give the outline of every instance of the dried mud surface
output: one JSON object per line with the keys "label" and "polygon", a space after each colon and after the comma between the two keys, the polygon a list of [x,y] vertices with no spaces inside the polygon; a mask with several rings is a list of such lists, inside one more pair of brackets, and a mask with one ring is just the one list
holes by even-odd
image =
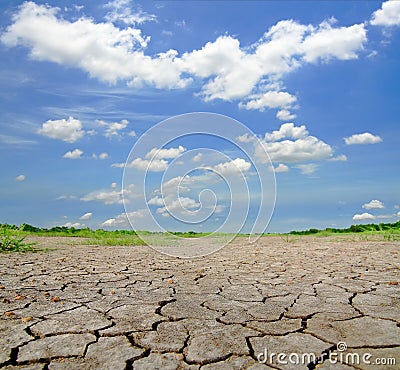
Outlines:
{"label": "dried mud surface", "polygon": [[[39,245],[56,249],[38,253],[0,254],[0,369],[258,369],[267,368],[290,369],[394,369],[400,366],[399,242],[358,240],[332,237],[303,237],[288,242],[278,237],[264,237],[251,246],[245,238],[238,238],[232,244],[209,256],[192,259],[180,259],[162,255],[147,247],[120,247],[86,246],[71,238],[37,238]],[[303,364],[283,363],[259,355],[266,353],[313,353],[316,357]],[[380,358],[395,358],[397,365],[356,364],[338,355],[347,353],[370,354],[371,363]],[[338,359],[336,365],[327,360],[329,354]]]}

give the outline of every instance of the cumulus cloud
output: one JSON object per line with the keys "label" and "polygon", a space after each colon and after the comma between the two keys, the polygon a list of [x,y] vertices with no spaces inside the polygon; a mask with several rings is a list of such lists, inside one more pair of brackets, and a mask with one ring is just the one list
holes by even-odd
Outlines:
{"label": "cumulus cloud", "polygon": [[120,138],[121,136],[121,131],[126,128],[129,122],[129,121],[124,119],[119,122],[114,122],[108,123],[102,120],[97,120],[97,122],[100,126],[105,127],[105,132],[104,136],[108,138]]}
{"label": "cumulus cloud", "polygon": [[108,158],[109,158],[109,154],[107,152],[103,152],[98,155],[94,153],[92,154],[92,158],[97,159],[104,160]]}
{"label": "cumulus cloud", "polygon": [[74,223],[70,222],[68,222],[63,225],[62,226],[70,228],[81,228],[85,226],[85,225],[78,222]]}
{"label": "cumulus cloud", "polygon": [[188,175],[184,176],[180,176],[174,177],[162,183],[161,188],[154,191],[155,196],[148,200],[147,204],[156,207],[156,213],[164,217],[169,217],[171,212],[176,216],[195,217],[194,212],[199,212],[204,207],[206,208],[207,199],[203,204],[186,195],[182,197],[182,193],[188,193],[192,190],[190,186],[194,185],[202,187],[206,184],[210,183],[204,180],[207,178],[199,176],[191,176]]}
{"label": "cumulus cloud", "polygon": [[289,171],[289,167],[287,165],[280,163],[279,162],[278,166],[270,168],[270,170],[275,172],[276,173],[280,173],[287,172]]}
{"label": "cumulus cloud", "polygon": [[39,134],[55,139],[58,139],[70,143],[72,143],[84,136],[84,132],[82,129],[82,123],[78,119],[74,119],[72,116],[67,119],[53,120],[49,120],[43,123],[41,128],[38,131]]}
{"label": "cumulus cloud", "polygon": [[170,197],[165,197],[164,202],[165,206],[157,209],[156,213],[164,215],[169,215],[170,212],[174,214],[190,211],[197,209],[202,205],[193,199],[189,197],[180,197],[177,199]]}
{"label": "cumulus cloud", "polygon": [[197,162],[201,161],[203,154],[199,152],[199,153],[196,154],[192,159],[193,162]]}
{"label": "cumulus cloud", "polygon": [[377,217],[369,213],[363,213],[361,214],[356,214],[353,216],[353,220],[357,221],[366,220],[375,220],[376,218]]}
{"label": "cumulus cloud", "polygon": [[[155,20],[154,16],[139,11],[133,12],[127,0],[116,0],[109,3],[110,12],[106,16],[106,22],[97,23],[93,18],[83,17],[71,21],[62,17],[60,9],[46,5],[38,5],[31,1],[23,3],[13,17],[13,22],[1,36],[1,42],[10,47],[23,46],[29,49],[31,58],[40,61],[49,61],[78,68],[88,73],[91,77],[113,84],[119,81],[124,81],[130,86],[139,87],[145,84],[161,89],[184,88],[195,80],[200,82],[202,86],[200,94],[205,101],[220,99],[228,101],[237,100],[247,109],[286,109],[295,103],[295,97],[289,93],[271,88],[270,83],[280,81],[286,74],[294,71],[309,63],[327,62],[333,59],[341,60],[356,59],[362,51],[367,40],[365,24],[357,24],[346,27],[336,27],[334,20],[324,21],[317,25],[304,25],[292,20],[281,21],[269,28],[261,38],[249,46],[241,47],[238,38],[228,35],[221,36],[196,50],[189,50],[181,55],[175,50],[171,50],[151,56],[144,54],[150,38],[143,35],[136,25],[151,20]],[[279,115],[286,120],[287,113]]]}
{"label": "cumulus cloud", "polygon": [[371,200],[370,202],[362,205],[362,208],[367,209],[381,209],[385,208],[384,204],[381,201],[377,200]]}
{"label": "cumulus cloud", "polygon": [[[253,141],[255,149],[255,157],[259,162],[268,163],[270,158],[272,162],[283,162],[290,163],[307,162],[321,160],[328,160],[332,158],[334,152],[331,146],[316,137],[309,135],[305,125],[300,126],[296,126],[292,123],[286,123],[281,125],[280,130],[275,130],[270,133],[266,132],[264,138],[259,139],[245,135],[238,137],[238,141],[248,143]],[[269,158],[267,157],[265,152],[268,152]]]}
{"label": "cumulus cloud", "polygon": [[379,143],[383,141],[381,137],[372,134],[368,132],[364,132],[366,133],[357,134],[353,134],[352,136],[344,138],[345,142],[348,145],[361,144],[374,144]]}
{"label": "cumulus cloud", "polygon": [[122,196],[122,192],[119,190],[97,190],[99,191],[94,191],[87,194],[81,198],[81,200],[86,202],[91,201],[97,201],[101,202],[105,204],[121,204],[123,203]]}
{"label": "cumulus cloud", "polygon": [[282,121],[290,121],[296,118],[297,117],[296,114],[292,114],[289,110],[285,109],[281,109],[283,110],[279,110],[276,115],[277,118]]}
{"label": "cumulus cloud", "polygon": [[146,154],[145,158],[148,159],[153,159],[151,158],[158,159],[171,159],[176,158],[180,155],[187,149],[180,145],[176,148],[162,149],[160,149],[156,147],[153,148]]}
{"label": "cumulus cloud", "polygon": [[295,167],[298,168],[302,174],[307,175],[313,174],[317,169],[319,165],[311,163],[309,164],[300,164]]}
{"label": "cumulus cloud", "polygon": [[182,146],[178,146],[180,147],[165,149],[153,148],[146,154],[144,159],[139,157],[134,159],[128,163],[116,163],[111,166],[121,168],[127,167],[128,168],[134,168],[145,171],[156,172],[161,172],[167,169],[169,162],[165,159],[172,159],[176,158],[180,155],[187,149]]}
{"label": "cumulus cloud", "polygon": [[338,156],[330,158],[329,160],[332,161],[336,162],[340,161],[338,162],[343,161],[347,161],[347,156],[345,155],[338,155]]}
{"label": "cumulus cloud", "polygon": [[160,196],[156,196],[152,198],[147,202],[148,205],[159,206],[164,206],[165,203],[164,202],[163,198],[159,197]]}
{"label": "cumulus cloud", "polygon": [[[275,91],[267,91],[266,93],[250,96],[248,102],[244,104],[239,105],[247,110],[256,110],[263,111],[267,108],[286,108],[290,107],[297,101],[296,97],[287,92]],[[280,115],[282,116],[282,112]]]}
{"label": "cumulus cloud", "polygon": [[106,189],[96,190],[89,193],[80,198],[80,200],[85,202],[92,201],[96,201],[101,202],[108,205],[113,204],[123,204],[123,197],[124,195],[126,205],[129,201],[129,198],[136,196],[133,192],[134,185],[132,184],[128,186],[122,190],[117,189],[117,183],[111,183],[111,189]]}
{"label": "cumulus cloud", "polygon": [[83,153],[83,151],[79,149],[74,149],[76,150],[66,152],[63,156],[63,158],[72,159],[80,159]]}
{"label": "cumulus cloud", "polygon": [[174,61],[177,52],[172,50],[166,53],[161,53],[155,58],[145,56],[142,49],[146,47],[150,38],[141,35],[141,30],[133,27],[119,28],[109,21],[97,23],[91,18],[82,17],[77,20],[69,21],[57,15],[61,9],[44,5],[39,5],[30,1],[22,4],[17,12],[13,17],[13,22],[2,36],[1,41],[9,47],[21,45],[30,48],[30,58],[41,61],[49,61],[79,68],[89,73],[90,76],[106,82],[114,84],[119,80],[124,80],[134,85],[139,85],[144,82],[162,88],[183,87],[188,82],[180,78],[180,72]]}
{"label": "cumulus cloud", "polygon": [[[161,172],[167,169],[168,165],[168,161],[156,159],[151,161],[147,159],[137,158],[135,158],[135,159],[128,163],[126,165],[127,168],[134,168],[145,171],[156,172]],[[117,163],[112,165],[113,167],[124,168],[126,164],[122,163]]]}
{"label": "cumulus cloud", "polygon": [[236,158],[236,159],[218,164],[212,167],[212,169],[216,171],[218,173],[224,176],[230,175],[234,175],[247,172],[250,168],[251,167],[251,163],[250,163],[245,160],[241,158]]}
{"label": "cumulus cloud", "polygon": [[380,9],[379,9],[373,13],[370,23],[371,25],[380,26],[400,26],[400,2],[398,1],[391,0],[383,3]]}
{"label": "cumulus cloud", "polygon": [[275,130],[271,133],[266,132],[265,136],[265,140],[268,141],[276,141],[280,140],[284,138],[298,139],[307,137],[308,133],[308,132],[305,125],[297,126],[296,126],[292,123],[284,123],[286,124],[282,124],[279,130]]}
{"label": "cumulus cloud", "polygon": [[129,218],[133,219],[138,218],[142,218],[147,214],[147,210],[143,209],[127,213],[122,213],[118,215],[113,218],[108,219],[99,225],[102,227],[109,228],[125,228],[130,227],[130,223],[129,223],[127,215],[129,215]]}
{"label": "cumulus cloud", "polygon": [[[266,133],[262,144],[273,162],[284,162],[289,163],[313,161],[327,159],[331,158],[333,154],[333,150],[330,145],[315,137],[310,135],[304,125],[300,126],[296,126],[292,123],[288,123],[281,125],[280,129],[272,132],[273,133]],[[256,146],[256,157],[261,161],[267,162],[269,158],[265,158],[265,152],[258,146]]]}
{"label": "cumulus cloud", "polygon": [[25,175],[18,175],[15,179],[17,181],[21,181],[19,182],[25,181],[26,177]]}
{"label": "cumulus cloud", "polygon": [[91,212],[87,212],[89,213],[86,213],[79,218],[81,220],[88,220],[92,217],[93,213]]}
{"label": "cumulus cloud", "polygon": [[107,159],[109,157],[108,153],[104,152],[99,154],[98,158],[102,160]]}
{"label": "cumulus cloud", "polygon": [[363,49],[363,45],[366,40],[366,30],[364,24],[358,24],[347,27],[333,28],[332,21],[321,22],[318,28],[307,37],[301,45],[304,55],[303,59],[307,62],[314,63],[320,61],[327,62],[333,59],[346,60],[353,59],[357,59],[359,51]]}

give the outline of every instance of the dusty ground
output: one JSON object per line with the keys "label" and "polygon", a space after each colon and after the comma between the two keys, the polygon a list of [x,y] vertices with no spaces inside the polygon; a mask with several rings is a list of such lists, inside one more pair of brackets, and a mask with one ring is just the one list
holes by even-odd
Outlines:
{"label": "dusty ground", "polygon": [[[320,358],[330,353],[331,358],[318,365],[316,369],[400,369],[399,242],[344,240],[332,238],[301,238],[288,243],[278,237],[264,237],[255,245],[246,245],[245,240],[236,240],[233,244],[210,256],[196,259],[180,259],[164,256],[146,247],[105,247],[70,245],[71,239],[40,239],[41,245],[55,246],[59,249],[43,253],[0,254],[0,368],[8,369],[257,369],[273,367],[282,369],[315,368],[315,358],[301,356],[308,353]],[[393,362],[394,358],[398,363],[379,367],[377,362]],[[332,364],[336,359],[349,364]],[[279,360],[276,355],[270,358],[271,353],[281,353]],[[296,358],[300,358],[301,365],[295,366]],[[363,363],[363,355],[371,364]]]}

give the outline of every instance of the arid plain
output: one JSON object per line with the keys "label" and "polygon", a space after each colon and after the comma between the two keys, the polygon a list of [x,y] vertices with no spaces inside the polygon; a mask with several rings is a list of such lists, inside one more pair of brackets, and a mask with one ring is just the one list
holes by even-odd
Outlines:
{"label": "arid plain", "polygon": [[163,255],[146,246],[83,246],[78,238],[35,238],[39,245],[50,249],[37,253],[13,253],[0,255],[0,367],[6,369],[257,369],[272,367],[282,369],[394,369],[400,362],[399,241],[363,240],[356,236],[300,237],[285,240],[277,236],[262,237],[254,244],[249,244],[245,237],[238,237],[231,244],[204,258],[180,259]]}

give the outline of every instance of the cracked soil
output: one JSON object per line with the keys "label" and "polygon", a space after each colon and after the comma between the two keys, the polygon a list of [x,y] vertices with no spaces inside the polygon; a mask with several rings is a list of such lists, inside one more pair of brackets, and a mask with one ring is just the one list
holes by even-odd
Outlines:
{"label": "cracked soil", "polygon": [[[180,259],[163,255],[147,247],[106,247],[80,245],[79,239],[49,238],[36,238],[40,246],[55,248],[46,252],[0,254],[0,368],[7,369],[259,369],[267,368],[290,369],[400,369],[399,241],[364,241],[337,237],[301,237],[290,244],[275,236],[260,238],[257,243],[251,245],[242,237],[210,256],[192,259]],[[343,358],[335,364],[327,360],[330,354],[339,354],[338,342],[346,342],[347,352],[372,355],[371,361],[377,358],[395,358],[398,365],[356,364]],[[269,353],[315,353],[318,360],[296,365],[279,363],[275,357],[272,361],[259,361],[266,348]]]}

